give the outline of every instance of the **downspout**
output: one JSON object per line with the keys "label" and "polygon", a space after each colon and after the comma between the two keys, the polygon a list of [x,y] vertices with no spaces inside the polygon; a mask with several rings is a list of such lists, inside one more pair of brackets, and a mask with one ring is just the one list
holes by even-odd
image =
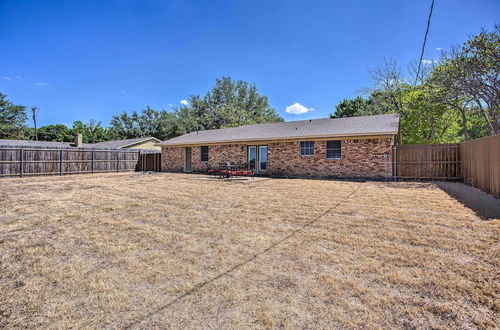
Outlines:
{"label": "downspout", "polygon": [[393,181],[397,181],[397,142],[395,136],[393,136],[394,145],[393,146],[393,164],[392,168],[393,176]]}

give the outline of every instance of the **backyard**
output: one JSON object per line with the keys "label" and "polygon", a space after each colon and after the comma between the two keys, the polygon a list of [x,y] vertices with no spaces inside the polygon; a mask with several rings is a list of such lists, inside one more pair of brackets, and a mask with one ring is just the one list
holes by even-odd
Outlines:
{"label": "backyard", "polygon": [[360,328],[396,327],[413,328],[495,328],[500,322],[500,220],[484,220],[433,184],[290,179],[267,179],[248,182],[209,181],[198,175],[172,174],[118,173],[8,179],[0,180],[0,327],[143,328],[159,327],[182,328],[259,328],[282,327],[288,328],[335,327]]}

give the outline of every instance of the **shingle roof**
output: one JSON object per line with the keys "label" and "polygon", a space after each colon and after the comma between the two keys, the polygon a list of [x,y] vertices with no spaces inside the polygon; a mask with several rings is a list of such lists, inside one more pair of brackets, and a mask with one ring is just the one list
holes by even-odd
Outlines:
{"label": "shingle roof", "polygon": [[[39,141],[17,140],[10,140],[0,139],[0,146],[7,147],[22,147],[45,148],[74,148],[74,142],[61,142]],[[107,141],[90,144],[85,142],[82,146],[83,148],[100,149],[117,149],[143,142],[148,141],[152,139],[156,142],[161,142],[160,140],[153,137],[145,137],[143,138],[139,138],[120,140]]]}
{"label": "shingle roof", "polygon": [[374,135],[390,135],[397,134],[399,129],[399,114],[387,114],[382,115],[354,117],[333,119],[328,118],[275,123],[242,126],[233,128],[228,128],[200,131],[193,132],[167,140],[158,145],[163,146],[182,145],[212,143],[217,143],[268,140],[290,139],[310,137],[332,137],[351,136]]}
{"label": "shingle roof", "polygon": [[9,147],[18,147],[16,146],[22,147],[49,148],[69,148],[73,147],[73,143],[71,142],[60,142],[38,141],[18,140],[14,140],[0,139],[0,146]]}
{"label": "shingle roof", "polygon": [[151,140],[153,140],[156,142],[162,142],[158,139],[153,137],[144,137],[142,138],[137,138],[121,140],[104,141],[102,142],[92,144],[93,147],[102,148],[107,148],[111,149],[122,148],[126,146],[132,145]]}

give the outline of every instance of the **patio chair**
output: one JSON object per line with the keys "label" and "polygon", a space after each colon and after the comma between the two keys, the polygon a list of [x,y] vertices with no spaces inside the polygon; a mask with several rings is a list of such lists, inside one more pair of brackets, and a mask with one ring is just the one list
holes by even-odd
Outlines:
{"label": "patio chair", "polygon": [[214,176],[218,174],[219,170],[218,168],[215,168],[210,165],[210,163],[207,163],[207,171],[206,169],[207,174],[211,175],[215,175]]}
{"label": "patio chair", "polygon": [[235,165],[233,169],[229,170],[229,174],[232,176],[237,176],[241,177],[246,176],[252,176],[254,179],[255,174],[253,170],[249,170],[248,168],[248,164],[246,163],[240,163],[242,164]]}

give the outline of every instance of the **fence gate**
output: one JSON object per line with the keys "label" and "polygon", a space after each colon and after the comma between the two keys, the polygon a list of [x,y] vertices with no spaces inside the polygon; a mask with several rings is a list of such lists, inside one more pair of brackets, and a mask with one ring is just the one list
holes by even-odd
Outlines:
{"label": "fence gate", "polygon": [[160,172],[161,170],[161,153],[141,153],[139,156],[138,167],[138,171],[149,171]]}
{"label": "fence gate", "polygon": [[462,179],[461,166],[461,148],[460,144],[428,144],[424,145],[398,145],[394,146],[393,155],[393,175],[396,180],[435,180],[458,181]]}

